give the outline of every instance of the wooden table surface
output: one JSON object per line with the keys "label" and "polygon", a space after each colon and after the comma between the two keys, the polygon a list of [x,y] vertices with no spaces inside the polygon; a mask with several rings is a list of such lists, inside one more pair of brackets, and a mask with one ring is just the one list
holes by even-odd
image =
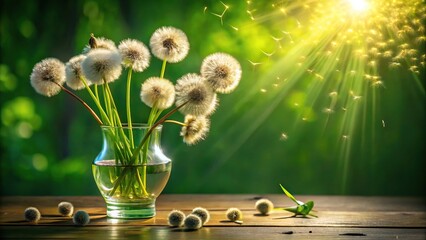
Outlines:
{"label": "wooden table surface", "polygon": [[[0,235],[2,239],[71,239],[75,238],[84,239],[242,239],[259,239],[263,240],[272,239],[426,239],[426,199],[407,197],[371,197],[349,196],[295,196],[302,201],[314,200],[318,218],[292,218],[290,213],[277,209],[268,216],[260,216],[256,214],[254,204],[259,197],[269,198],[277,207],[287,207],[294,204],[282,194],[278,195],[217,195],[163,194],[157,200],[157,215],[150,219],[128,220],[119,220],[107,218],[103,198],[96,196],[43,196],[39,197],[21,196],[0,197]],[[189,214],[193,208],[200,206],[206,208],[210,211],[211,219],[204,227],[196,231],[188,231],[178,228],[167,227],[167,214],[175,208]],[[82,227],[74,226],[71,218],[58,216],[57,206],[60,201],[68,201],[74,204],[75,210],[85,210],[90,214],[91,218],[89,225]],[[42,219],[36,225],[24,221],[23,212],[29,206],[37,207],[42,215]],[[226,210],[231,207],[237,207],[243,211],[243,223],[239,224],[227,221],[225,214]]]}

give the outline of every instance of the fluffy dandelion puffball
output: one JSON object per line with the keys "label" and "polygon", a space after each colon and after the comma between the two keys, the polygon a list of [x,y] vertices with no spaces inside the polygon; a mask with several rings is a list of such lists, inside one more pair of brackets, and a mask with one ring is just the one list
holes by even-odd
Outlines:
{"label": "fluffy dandelion puffball", "polygon": [[50,97],[56,95],[61,91],[61,87],[65,81],[65,66],[60,60],[53,58],[48,58],[43,60],[35,65],[30,76],[30,81],[33,88],[40,94]]}
{"label": "fluffy dandelion puffball", "polygon": [[185,214],[181,211],[177,210],[173,210],[169,213],[168,218],[168,225],[174,227],[179,227],[183,225],[184,224]]}
{"label": "fluffy dandelion puffball", "polygon": [[69,202],[60,202],[58,205],[58,212],[63,216],[71,216],[73,214],[74,210],[74,205]]}
{"label": "fluffy dandelion puffball", "polygon": [[[191,145],[195,144],[206,137],[210,127],[210,120],[204,116],[200,115],[201,116],[186,115],[185,118],[184,126],[182,127],[180,135],[183,137],[183,141],[187,144]],[[198,207],[197,209],[201,211]]]}
{"label": "fluffy dandelion puffball", "polygon": [[235,58],[228,54],[224,53],[215,53],[208,56],[203,60],[201,68],[201,74],[216,92],[221,93],[229,93],[235,89],[238,85],[241,78],[242,73],[240,64]]}
{"label": "fluffy dandelion puffball", "polygon": [[241,210],[240,210],[237,208],[229,208],[226,213],[227,218],[231,221],[233,221],[233,222],[242,220],[243,215],[242,214]]}
{"label": "fluffy dandelion puffball", "polygon": [[174,63],[178,62],[184,59],[188,53],[190,46],[186,34],[182,30],[172,27],[163,27],[156,30],[153,34],[150,40],[150,47],[152,51],[153,55],[162,60],[166,60],[167,62]]}
{"label": "fluffy dandelion puffball", "polygon": [[190,230],[194,230],[198,229],[202,227],[202,221],[200,217],[194,214],[191,214],[187,216],[184,221],[184,226],[185,228]]}
{"label": "fluffy dandelion puffball", "polygon": [[273,209],[274,207],[273,203],[269,200],[267,199],[259,199],[255,204],[256,209],[258,210],[260,214],[264,215],[268,215]]}
{"label": "fluffy dandelion puffball", "polygon": [[159,109],[166,109],[173,105],[175,97],[175,88],[173,84],[169,80],[157,77],[148,78],[143,84],[142,83],[140,97],[143,102],[150,107],[156,106]]}
{"label": "fluffy dandelion puffball", "polygon": [[114,51],[103,49],[93,49],[88,53],[86,58],[82,62],[82,71],[85,78],[95,84],[99,84],[108,83],[118,79],[121,74],[122,69],[121,64],[121,57],[118,51]]}
{"label": "fluffy dandelion puffball", "polygon": [[34,207],[29,207],[24,210],[24,216],[25,220],[29,222],[36,223],[40,220],[41,216],[41,215],[38,209]]}
{"label": "fluffy dandelion puffball", "polygon": [[90,221],[90,217],[88,213],[87,212],[83,210],[80,210],[76,212],[73,217],[73,223],[76,225],[83,226],[87,225]]}
{"label": "fluffy dandelion puffball", "polygon": [[91,48],[91,46],[87,44],[83,50],[83,54],[86,54],[95,49],[104,49],[113,51],[117,51],[117,48],[115,44],[112,40],[103,37],[99,37],[95,38],[93,37],[95,46],[96,44],[96,48]]}
{"label": "fluffy dandelion puffball", "polygon": [[199,74],[189,73],[177,80],[176,89],[176,106],[181,106],[182,104],[186,104],[180,108],[180,112],[186,115],[195,115],[193,116],[207,115],[211,114],[215,110],[216,104],[216,95],[211,87],[205,82]]}
{"label": "fluffy dandelion puffball", "polygon": [[[85,86],[82,80],[83,75],[82,74],[81,64],[82,62],[86,57],[85,55],[79,55],[72,58],[67,62],[65,66],[66,78],[66,82],[67,86],[68,86],[74,90],[79,90],[85,88]],[[92,82],[88,82],[89,85]]]}
{"label": "fluffy dandelion puffball", "polygon": [[122,58],[122,62],[125,67],[131,67],[133,71],[137,72],[141,72],[145,70],[149,65],[151,56],[149,51],[145,44],[137,40],[131,39],[126,39],[119,44],[118,49],[120,53]]}
{"label": "fluffy dandelion puffball", "polygon": [[202,221],[202,223],[203,225],[208,222],[210,218],[210,214],[208,210],[204,208],[200,207],[199,207],[192,209],[192,214],[194,214],[198,216]]}

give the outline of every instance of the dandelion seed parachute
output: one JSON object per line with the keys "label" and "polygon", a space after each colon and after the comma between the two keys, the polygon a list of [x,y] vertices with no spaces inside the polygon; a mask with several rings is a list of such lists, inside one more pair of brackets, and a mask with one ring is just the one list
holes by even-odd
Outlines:
{"label": "dandelion seed parachute", "polygon": [[131,39],[126,39],[119,44],[118,49],[120,53],[122,58],[122,62],[125,67],[131,67],[133,71],[137,72],[141,72],[145,70],[149,66],[150,62],[150,58],[151,56],[149,51],[145,44],[137,40]]}
{"label": "dandelion seed parachute", "polygon": [[156,30],[153,34],[150,40],[150,47],[153,55],[162,60],[166,60],[167,62],[174,63],[182,61],[185,58],[189,51],[190,46],[186,34],[182,30],[172,27],[163,27]]}
{"label": "dandelion seed parachute", "polygon": [[173,84],[169,80],[157,77],[148,78],[143,84],[142,83],[140,97],[143,102],[150,107],[156,106],[159,109],[166,109],[173,105],[175,98],[175,88]]}
{"label": "dandelion seed parachute", "polygon": [[65,66],[60,60],[53,58],[48,58],[43,60],[35,65],[30,76],[30,82],[32,86],[39,94],[50,97],[56,95],[61,91],[61,87],[65,81]]}

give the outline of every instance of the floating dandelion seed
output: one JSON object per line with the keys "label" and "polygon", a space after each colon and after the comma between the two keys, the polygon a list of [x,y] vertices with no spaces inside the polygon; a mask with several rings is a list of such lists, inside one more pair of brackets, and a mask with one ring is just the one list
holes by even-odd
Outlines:
{"label": "floating dandelion seed", "polygon": [[288,135],[284,132],[283,131],[280,135],[280,138],[278,138],[282,141],[284,141],[288,140]]}
{"label": "floating dandelion seed", "polygon": [[220,1],[223,6],[224,6],[224,10],[223,11],[220,15],[215,13],[210,13],[213,15],[220,18],[221,24],[222,26],[223,24],[223,18],[229,7],[230,6],[228,6],[224,3],[221,1]]}
{"label": "floating dandelion seed", "polygon": [[207,6],[205,6],[203,10],[204,15],[205,14],[207,10]]}
{"label": "floating dandelion seed", "polygon": [[268,91],[266,89],[262,88],[260,90],[261,93],[266,93]]}
{"label": "floating dandelion seed", "polygon": [[383,128],[387,127],[386,126],[385,121],[383,120],[381,120]]}

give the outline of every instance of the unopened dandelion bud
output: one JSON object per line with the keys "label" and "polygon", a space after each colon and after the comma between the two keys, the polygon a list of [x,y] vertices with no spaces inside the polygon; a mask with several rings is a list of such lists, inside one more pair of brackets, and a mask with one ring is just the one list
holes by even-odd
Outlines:
{"label": "unopened dandelion bud", "polygon": [[80,210],[76,212],[73,217],[73,222],[74,224],[79,226],[83,226],[87,225],[90,221],[90,217],[88,213],[87,212],[83,210]]}
{"label": "unopened dandelion bud", "polygon": [[71,216],[73,214],[74,210],[74,205],[69,202],[60,202],[58,205],[58,212],[63,216]]}
{"label": "unopened dandelion bud", "polygon": [[41,216],[40,212],[37,208],[33,207],[29,207],[24,210],[24,216],[25,220],[29,222],[36,223],[40,220]]}
{"label": "unopened dandelion bud", "polygon": [[267,199],[259,199],[255,204],[256,209],[258,210],[260,214],[264,215],[268,215],[273,209],[274,207],[273,203],[269,200]]}
{"label": "unopened dandelion bud", "polygon": [[236,221],[241,221],[243,216],[241,210],[240,210],[237,208],[229,208],[226,213],[227,218],[231,221],[235,222]]}
{"label": "unopened dandelion bud", "polygon": [[170,212],[168,216],[168,224],[173,227],[179,227],[183,225],[184,223],[185,218],[185,214],[181,211],[177,210],[174,210]]}
{"label": "unopened dandelion bud", "polygon": [[208,222],[210,218],[210,214],[208,210],[204,208],[200,207],[198,207],[193,209],[192,214],[194,214],[198,216],[202,221],[202,223],[203,225]]}
{"label": "unopened dandelion bud", "polygon": [[191,214],[187,216],[184,221],[184,227],[189,230],[194,230],[198,229],[202,227],[202,221],[200,217],[194,214]]}
{"label": "unopened dandelion bud", "polygon": [[91,49],[93,49],[97,48],[97,45],[96,38],[95,38],[93,33],[90,34],[89,45]]}

